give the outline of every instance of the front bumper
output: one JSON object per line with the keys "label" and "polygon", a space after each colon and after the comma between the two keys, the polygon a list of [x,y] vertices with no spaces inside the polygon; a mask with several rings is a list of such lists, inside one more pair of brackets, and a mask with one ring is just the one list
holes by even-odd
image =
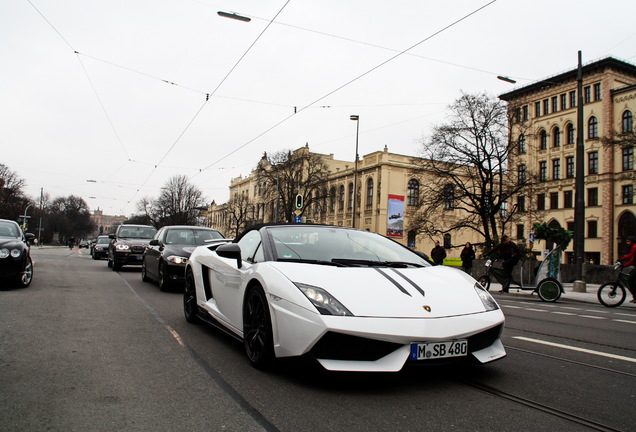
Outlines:
{"label": "front bumper", "polygon": [[142,265],[142,261],[143,253],[123,252],[115,252],[113,258],[115,264],[120,266],[129,265]]}
{"label": "front bumper", "polygon": [[0,260],[0,279],[15,279],[20,277],[24,271],[25,266],[26,262],[26,254],[23,253],[19,258],[14,258],[10,256],[6,258]]}

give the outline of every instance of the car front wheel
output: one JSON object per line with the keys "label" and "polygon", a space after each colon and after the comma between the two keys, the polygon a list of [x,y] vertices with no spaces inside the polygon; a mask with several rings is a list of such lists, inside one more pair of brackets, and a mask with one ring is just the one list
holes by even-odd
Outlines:
{"label": "car front wheel", "polygon": [[255,286],[250,289],[245,298],[243,309],[243,318],[244,346],[248,357],[253,366],[260,369],[270,366],[274,359],[272,330],[270,313],[265,295],[261,286]]}
{"label": "car front wheel", "polygon": [[30,257],[31,256],[27,256],[25,266],[23,271],[18,281],[18,287],[25,288],[29,286],[32,280],[33,276],[33,263]]}

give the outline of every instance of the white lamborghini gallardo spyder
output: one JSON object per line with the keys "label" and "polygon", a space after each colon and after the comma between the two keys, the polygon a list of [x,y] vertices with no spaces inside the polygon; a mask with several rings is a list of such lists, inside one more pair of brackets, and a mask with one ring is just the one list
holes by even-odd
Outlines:
{"label": "white lamborghini gallardo spyder", "polygon": [[263,367],[280,357],[311,355],[328,371],[400,371],[406,363],[431,363],[466,361],[485,363],[503,358],[506,354],[500,339],[505,317],[492,296],[468,274],[450,267],[434,266],[423,257],[389,238],[366,231],[343,227],[303,224],[266,224],[249,229],[231,242],[217,243],[196,248],[187,262],[184,301],[185,318],[192,323],[203,321],[217,326],[243,341],[247,356],[254,366]]}

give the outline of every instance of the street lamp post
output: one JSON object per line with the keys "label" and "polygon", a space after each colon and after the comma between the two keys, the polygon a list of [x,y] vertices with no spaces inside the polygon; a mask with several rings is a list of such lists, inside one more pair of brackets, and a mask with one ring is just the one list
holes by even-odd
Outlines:
{"label": "street lamp post", "polygon": [[577,86],[577,132],[576,157],[575,190],[575,209],[574,232],[574,250],[576,270],[576,279],[574,285],[574,290],[578,292],[586,292],[586,285],[583,280],[584,252],[584,223],[585,213],[584,190],[584,130],[583,95],[582,54],[579,50],[578,55]]}
{"label": "street lamp post", "polygon": [[351,115],[349,120],[356,121],[356,141],[355,150],[354,173],[353,195],[352,224],[352,228],[355,228],[356,224],[356,217],[357,195],[357,182],[358,160],[358,149],[359,127],[359,115]]}
{"label": "street lamp post", "polygon": [[24,213],[24,214],[19,217],[22,218],[22,227],[23,231],[26,231],[27,227],[27,225],[26,223],[28,218],[30,218],[31,217],[27,215],[27,212],[28,208],[32,206],[32,204],[30,204],[25,208]]}

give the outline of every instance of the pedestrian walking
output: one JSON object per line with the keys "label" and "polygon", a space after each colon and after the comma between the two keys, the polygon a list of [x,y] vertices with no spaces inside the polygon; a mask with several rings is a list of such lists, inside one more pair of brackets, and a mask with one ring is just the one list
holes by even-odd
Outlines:
{"label": "pedestrian walking", "polygon": [[629,302],[636,303],[636,236],[629,236],[626,241],[627,244],[630,249],[628,254],[618,259],[623,264],[623,268],[632,267],[629,278],[629,291],[631,292],[633,299]]}
{"label": "pedestrian walking", "polygon": [[431,258],[433,261],[435,265],[442,265],[443,263],[444,257],[445,259],[447,255],[446,252],[444,248],[440,246],[439,241],[435,241],[435,246],[431,251]]}
{"label": "pedestrian walking", "polygon": [[504,261],[502,266],[507,276],[507,280],[500,292],[507,293],[509,292],[509,287],[512,280],[512,273],[515,266],[518,262],[520,253],[517,245],[506,235],[502,235],[501,239],[501,243],[496,246],[490,251],[489,255],[493,255]]}
{"label": "pedestrian walking", "polygon": [[475,252],[470,242],[467,242],[464,248],[460,254],[460,257],[462,261],[462,266],[464,271],[470,275],[472,272],[472,265],[473,261],[476,257]]}

